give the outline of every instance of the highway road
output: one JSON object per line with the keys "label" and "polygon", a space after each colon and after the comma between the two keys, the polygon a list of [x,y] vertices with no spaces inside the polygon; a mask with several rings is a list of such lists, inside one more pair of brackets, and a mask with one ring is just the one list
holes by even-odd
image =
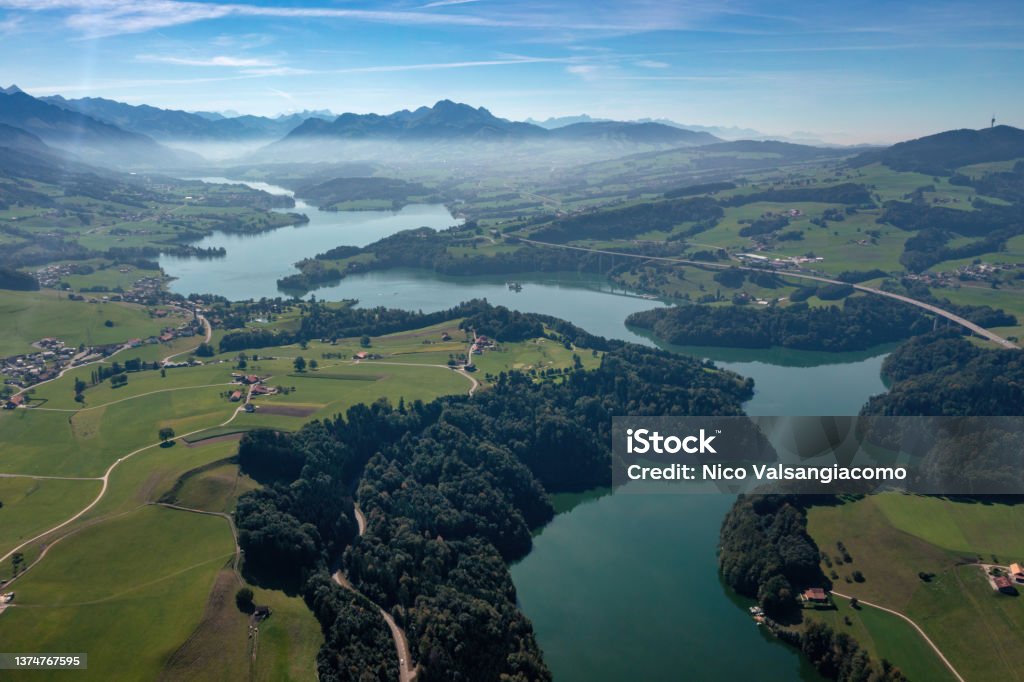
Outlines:
{"label": "highway road", "polygon": [[[977,335],[1008,349],[1020,349],[1016,344],[983,327],[938,306],[905,296],[857,284],[851,284],[856,290],[897,300],[923,309],[943,317],[967,329]],[[737,268],[743,270],[758,272],[766,272],[765,268],[759,268],[737,264],[733,261],[726,263],[698,261],[669,257],[651,256],[545,242],[519,237],[522,242],[540,246],[573,250],[648,261],[655,261],[681,265],[720,269]],[[831,284],[850,284],[842,281],[820,276],[781,270],[770,270],[777,275]]]}

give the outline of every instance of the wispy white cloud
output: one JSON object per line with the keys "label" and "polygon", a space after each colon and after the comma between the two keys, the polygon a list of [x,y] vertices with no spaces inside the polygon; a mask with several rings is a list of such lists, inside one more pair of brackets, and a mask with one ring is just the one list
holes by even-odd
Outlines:
{"label": "wispy white cloud", "polygon": [[566,72],[573,75],[578,76],[584,80],[590,81],[598,79],[599,73],[599,67],[592,64],[574,64],[569,66],[565,70]]}
{"label": "wispy white cloud", "polygon": [[712,49],[707,52],[746,53],[804,53],[827,52],[870,52],[943,49],[950,50],[1024,50],[1024,43],[1016,42],[997,42],[980,41],[974,42],[940,43],[887,43],[852,45],[823,45],[819,46],[809,45],[770,47],[735,48],[724,50]]}
{"label": "wispy white cloud", "polygon": [[228,34],[223,34],[216,37],[211,40],[211,44],[223,48],[230,48],[253,49],[267,46],[275,41],[276,37],[270,34],[264,33],[248,33],[240,35]]}
{"label": "wispy white cloud", "polygon": [[479,0],[438,0],[422,5],[418,9],[424,9],[457,5],[467,4],[479,2]]}
{"label": "wispy white cloud", "polygon": [[663,69],[668,68],[671,66],[667,62],[646,59],[635,62],[636,66],[651,69]]}
{"label": "wispy white cloud", "polygon": [[268,87],[267,90],[273,94],[289,101],[294,101],[294,97],[290,94],[284,91],[277,89]]}
{"label": "wispy white cloud", "polygon": [[[365,9],[330,7],[273,6],[228,2],[184,0],[0,0],[0,8],[26,12],[62,12],[64,25],[89,38],[144,32],[203,21],[237,17],[257,17],[290,19],[332,19],[412,26],[456,26],[525,29],[535,29],[539,34],[555,35],[557,40],[582,32],[597,36],[668,30],[696,30],[705,22],[728,15],[748,14],[726,3],[709,0],[685,0],[669,3],[658,0],[633,0],[629,3],[597,2],[582,9],[570,3],[526,2],[485,4],[474,0],[435,0],[411,9]],[[481,10],[455,13],[434,10],[459,5],[470,5]]]}
{"label": "wispy white cloud", "polygon": [[347,19],[357,21],[403,25],[435,25],[502,26],[505,22],[472,15],[411,11],[350,9],[326,7],[286,7],[264,6],[235,3],[198,2],[171,0],[0,0],[0,8],[30,12],[51,11],[63,11],[68,13],[64,20],[65,25],[87,37],[94,38],[141,32],[210,20],[234,17],[251,17],[313,19]]}
{"label": "wispy white cloud", "polygon": [[176,65],[206,67],[244,67],[248,68],[261,67],[278,67],[275,62],[264,59],[243,57],[221,56],[215,56],[203,58],[182,57],[169,55],[161,55],[143,54],[136,56],[136,60],[143,62],[162,63]]}
{"label": "wispy white cloud", "polygon": [[483,67],[549,63],[565,63],[573,61],[572,58],[524,57],[515,57],[515,58],[484,60],[393,65],[380,65],[346,68],[327,71],[322,73],[363,73],[458,69]]}

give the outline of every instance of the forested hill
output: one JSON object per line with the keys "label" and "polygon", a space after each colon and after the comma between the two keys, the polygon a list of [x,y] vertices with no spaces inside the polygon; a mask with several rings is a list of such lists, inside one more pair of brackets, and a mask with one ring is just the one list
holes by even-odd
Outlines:
{"label": "forested hill", "polygon": [[715,307],[695,304],[650,310],[632,314],[627,319],[627,325],[647,330],[672,344],[761,348],[778,346],[803,350],[847,351],[862,350],[886,343],[902,340],[931,329],[931,322],[914,307],[892,301],[861,296],[847,299],[842,306],[811,307],[804,303],[794,303],[790,306],[759,309],[742,306]]}
{"label": "forested hill", "polygon": [[863,153],[850,162],[855,167],[880,162],[894,170],[918,172],[930,175],[949,175],[958,167],[978,163],[1015,159],[1024,156],[1024,130],[1004,125],[977,130],[965,129],[948,131],[900,143],[882,150],[875,150]]}
{"label": "forested hill", "polygon": [[886,358],[882,368],[883,375],[891,384],[888,392],[871,398],[861,412],[867,415],[932,416],[1016,416],[1024,413],[1024,354],[1017,350],[996,350],[980,348],[951,330],[945,330],[916,338],[902,345]]}
{"label": "forested hill", "polygon": [[[322,680],[362,680],[360,670],[385,670],[394,648],[365,645],[379,639],[379,630],[327,576],[339,563],[360,592],[390,611],[407,633],[419,680],[526,681],[551,679],[528,621],[516,606],[516,594],[505,562],[530,551],[532,530],[554,515],[547,493],[610,485],[611,415],[638,414],[740,414],[742,401],[753,395],[751,382],[692,359],[627,343],[606,352],[598,370],[572,372],[559,380],[538,382],[520,373],[502,374],[496,385],[469,398],[463,396],[393,406],[382,403],[355,406],[342,418],[312,423],[293,435],[259,431],[244,436],[239,452],[242,469],[262,480],[275,479],[274,485],[242,496],[236,516],[247,567],[261,583],[302,589],[327,638],[317,662]],[[364,535],[355,540],[352,500],[345,495],[354,487],[369,524]]]}

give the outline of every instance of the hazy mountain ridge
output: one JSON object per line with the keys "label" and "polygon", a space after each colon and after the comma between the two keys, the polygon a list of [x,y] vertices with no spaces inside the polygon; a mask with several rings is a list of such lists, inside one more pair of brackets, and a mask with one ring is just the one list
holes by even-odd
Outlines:
{"label": "hazy mountain ridge", "polygon": [[227,117],[215,112],[194,113],[181,110],[165,109],[144,104],[134,105],[103,98],[66,99],[58,95],[39,99],[68,110],[81,113],[130,131],[146,135],[164,141],[239,141],[259,139],[280,139],[308,118],[320,112],[304,112],[273,118],[249,115]]}
{"label": "hazy mountain ridge", "polygon": [[306,121],[287,136],[283,142],[301,141],[312,138],[329,138],[355,140],[376,138],[407,142],[416,142],[458,139],[485,142],[553,140],[563,142],[612,142],[634,144],[693,146],[718,142],[719,138],[706,133],[693,132],[656,123],[645,123],[587,120],[552,129],[548,129],[531,123],[512,121],[495,116],[484,107],[475,107],[442,99],[432,107],[421,107],[413,111],[403,110],[387,115],[345,113],[331,121],[312,119]]}
{"label": "hazy mountain ridge", "polygon": [[18,128],[34,135],[47,144],[97,162],[111,164],[156,164],[175,165],[195,160],[191,155],[169,149],[146,135],[124,130],[117,126],[30,96],[12,85],[0,97],[0,123]]}

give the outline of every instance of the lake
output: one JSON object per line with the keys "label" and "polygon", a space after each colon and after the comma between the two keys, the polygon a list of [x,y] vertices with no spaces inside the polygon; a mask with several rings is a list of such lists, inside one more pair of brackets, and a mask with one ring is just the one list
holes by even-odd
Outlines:
{"label": "lake", "polygon": [[[716,550],[720,525],[734,498],[730,495],[609,494],[603,491],[589,495],[556,496],[556,506],[565,509],[536,535],[531,553],[511,568],[521,607],[532,620],[549,666],[558,682],[606,682],[671,679],[690,680],[754,679],[761,681],[820,680],[819,674],[792,648],[782,644],[754,624],[745,608],[753,603],[733,596],[718,579]],[[714,349],[674,349],[716,359],[718,365],[755,378],[756,394],[744,407],[752,415],[855,415],[867,397],[885,390],[879,374],[884,352],[825,354],[784,351],[791,365],[772,364],[779,350],[724,352],[729,361],[718,360]]]}
{"label": "lake", "polygon": [[[546,659],[558,682],[683,679],[690,680],[755,679],[764,681],[819,680],[817,673],[793,650],[765,634],[748,616],[745,601],[733,597],[718,579],[716,557],[719,526],[733,499],[726,495],[615,495],[600,493],[555,497],[560,514],[537,534],[533,551],[511,569],[522,609],[533,622]],[[599,335],[653,345],[653,340],[623,324],[627,314],[666,304],[611,287],[601,277],[578,274],[540,274],[515,277],[524,287],[519,293],[509,290],[503,277],[442,277],[425,270],[393,270],[350,277],[314,293],[325,300],[357,298],[362,306],[383,306],[426,311],[440,310],[474,297],[517,309],[554,315]],[[408,206],[398,212],[326,213],[301,205],[311,224],[247,237],[214,234],[198,245],[226,247],[227,258],[212,260],[161,258],[161,266],[176,279],[170,288],[178,293],[207,292],[234,298],[277,297],[275,279],[295,271],[291,263],[340,244],[365,244],[400,230],[426,225],[443,228],[455,222],[441,206]],[[744,406],[751,415],[855,415],[869,396],[886,390],[879,376],[886,349],[837,354],[772,349],[758,350],[675,347],[669,349],[706,358],[755,380],[755,397]],[[257,188],[287,194],[282,188],[250,183]]]}

